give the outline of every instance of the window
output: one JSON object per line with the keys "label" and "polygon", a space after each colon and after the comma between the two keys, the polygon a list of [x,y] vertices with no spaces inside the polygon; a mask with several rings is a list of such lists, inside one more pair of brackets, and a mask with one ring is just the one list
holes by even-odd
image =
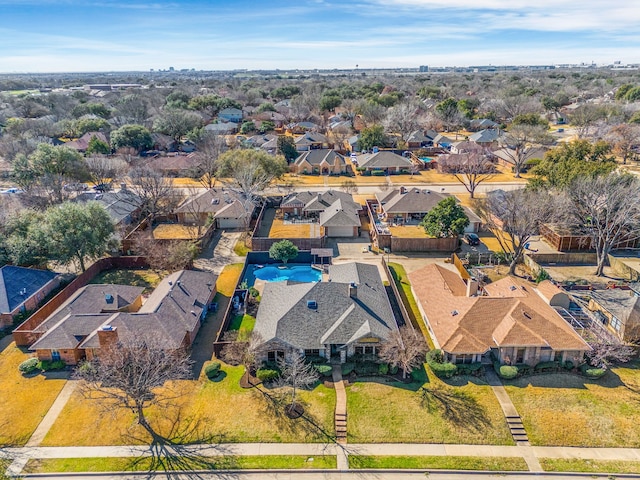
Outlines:
{"label": "window", "polygon": [[318,349],[307,349],[304,351],[304,355],[307,356],[319,356],[320,354],[320,350]]}
{"label": "window", "polygon": [[455,364],[468,364],[473,363],[474,354],[460,354],[456,356]]}
{"label": "window", "polygon": [[622,325],[620,320],[616,317],[612,317],[610,323],[610,324],[616,331],[620,331]]}
{"label": "window", "polygon": [[51,353],[51,358],[53,362],[58,361],[61,359],[60,352],[57,350],[52,350]]}
{"label": "window", "polygon": [[365,346],[364,349],[364,353],[367,354],[374,354],[376,353],[375,349],[376,350],[374,346]]}
{"label": "window", "polygon": [[285,352],[276,350],[277,351],[269,351],[267,354],[268,361],[273,362],[277,361],[279,359],[284,359],[284,353]]}
{"label": "window", "polygon": [[516,363],[523,363],[524,361],[525,348],[518,348],[516,354]]}
{"label": "window", "polygon": [[355,349],[355,353],[356,355],[360,355],[364,354],[364,347],[360,346],[356,346]]}

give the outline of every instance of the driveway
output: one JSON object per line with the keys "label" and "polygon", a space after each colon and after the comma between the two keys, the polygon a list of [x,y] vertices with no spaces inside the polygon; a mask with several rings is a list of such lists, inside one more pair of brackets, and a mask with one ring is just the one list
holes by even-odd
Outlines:
{"label": "driveway", "polygon": [[201,270],[210,271],[216,274],[220,274],[224,266],[233,263],[243,263],[246,258],[236,255],[233,249],[243,232],[237,231],[218,230],[214,235],[208,246],[203,250],[199,256],[194,262],[194,267]]}

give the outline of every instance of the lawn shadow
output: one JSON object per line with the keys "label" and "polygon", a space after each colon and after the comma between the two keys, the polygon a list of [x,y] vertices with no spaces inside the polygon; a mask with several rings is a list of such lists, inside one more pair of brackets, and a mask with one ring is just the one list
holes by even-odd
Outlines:
{"label": "lawn shadow", "polygon": [[557,373],[544,373],[524,376],[513,380],[501,380],[505,386],[511,386],[521,388],[531,387],[562,389],[587,389],[587,385],[594,385],[606,388],[628,387],[622,380],[617,373],[610,369],[600,379],[590,379],[580,374],[567,372]]}
{"label": "lawn shadow", "polygon": [[477,431],[478,432],[482,431],[491,424],[490,420],[487,415],[485,407],[478,403],[477,399],[468,393],[456,388],[448,387],[434,386],[432,387],[423,387],[420,391],[422,406],[430,412],[437,412],[441,414],[443,418],[460,428]]}

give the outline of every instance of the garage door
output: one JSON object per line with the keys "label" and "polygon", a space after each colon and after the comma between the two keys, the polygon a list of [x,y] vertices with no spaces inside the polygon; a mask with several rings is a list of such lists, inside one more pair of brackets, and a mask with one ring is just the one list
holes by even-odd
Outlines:
{"label": "garage door", "polygon": [[219,218],[217,219],[219,228],[241,228],[243,223],[236,219],[228,218]]}
{"label": "garage door", "polygon": [[475,222],[470,222],[470,223],[464,230],[465,233],[474,233],[478,232],[479,228],[479,224]]}
{"label": "garage door", "polygon": [[353,237],[353,227],[331,227],[327,229],[327,235],[331,237]]}

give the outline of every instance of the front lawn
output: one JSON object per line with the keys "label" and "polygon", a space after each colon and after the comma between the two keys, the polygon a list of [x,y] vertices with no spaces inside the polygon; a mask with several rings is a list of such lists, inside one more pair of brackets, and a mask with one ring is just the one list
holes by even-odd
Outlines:
{"label": "front lawn", "polygon": [[615,461],[583,459],[565,459],[541,458],[539,461],[544,470],[550,472],[573,472],[596,473],[608,473],[613,474],[628,473],[635,474],[640,473],[640,461],[629,461],[619,460]]}
{"label": "front lawn", "polygon": [[526,430],[532,444],[539,445],[605,447],[640,447],[640,410],[638,406],[640,387],[640,364],[636,363],[623,368],[614,368],[598,381],[591,381],[579,376],[564,374],[554,374],[526,377],[505,383],[505,388],[522,418]]}
{"label": "front lawn", "polygon": [[[347,388],[348,430],[349,443],[378,443],[383,442],[491,444],[512,445],[513,441],[508,429],[501,409],[490,387],[479,379],[464,377],[455,378],[445,383],[431,374],[428,378],[423,369],[412,384],[394,383],[388,384],[371,381],[358,381]],[[423,403],[420,387],[437,390],[441,395],[434,401],[433,397],[428,397],[429,403]]]}
{"label": "front lawn", "polygon": [[[301,391],[300,399],[307,404],[307,419],[289,420],[279,408],[274,412],[272,402],[256,388],[244,389],[238,384],[243,373],[243,367],[234,367],[223,364],[221,377],[216,381],[204,380],[179,382],[185,395],[175,400],[176,407],[164,409],[152,407],[147,410],[151,425],[158,426],[161,433],[190,429],[197,433],[196,437],[186,437],[181,441],[232,442],[321,442],[328,440],[326,435],[333,436],[333,413],[335,402],[335,391],[320,385],[311,391]],[[112,409],[107,413],[96,400],[87,399],[76,393],[70,399],[44,440],[43,445],[52,446],[70,446],[142,444],[148,441],[146,433],[136,424],[133,414],[129,410]],[[269,389],[263,389],[269,394],[280,393]]]}
{"label": "front lawn", "polygon": [[[184,470],[199,470],[203,469],[212,470],[261,469],[336,469],[336,456],[316,456],[312,457],[300,455],[264,455],[262,456],[229,456],[188,458],[190,457],[179,457],[171,460],[176,469],[182,466]],[[27,473],[86,472],[147,471],[153,467],[151,458],[104,457],[90,458],[33,459],[29,461],[22,472]]]}
{"label": "front lawn", "polygon": [[12,343],[5,350],[0,353],[0,445],[24,445],[46,414],[65,384],[65,379],[48,379],[43,375],[24,376],[19,372],[18,365],[32,356],[29,354],[25,354]]}
{"label": "front lawn", "polygon": [[520,457],[494,457],[438,456],[349,456],[349,467],[353,469],[439,469],[462,470],[505,471],[527,471],[528,467],[524,459]]}

